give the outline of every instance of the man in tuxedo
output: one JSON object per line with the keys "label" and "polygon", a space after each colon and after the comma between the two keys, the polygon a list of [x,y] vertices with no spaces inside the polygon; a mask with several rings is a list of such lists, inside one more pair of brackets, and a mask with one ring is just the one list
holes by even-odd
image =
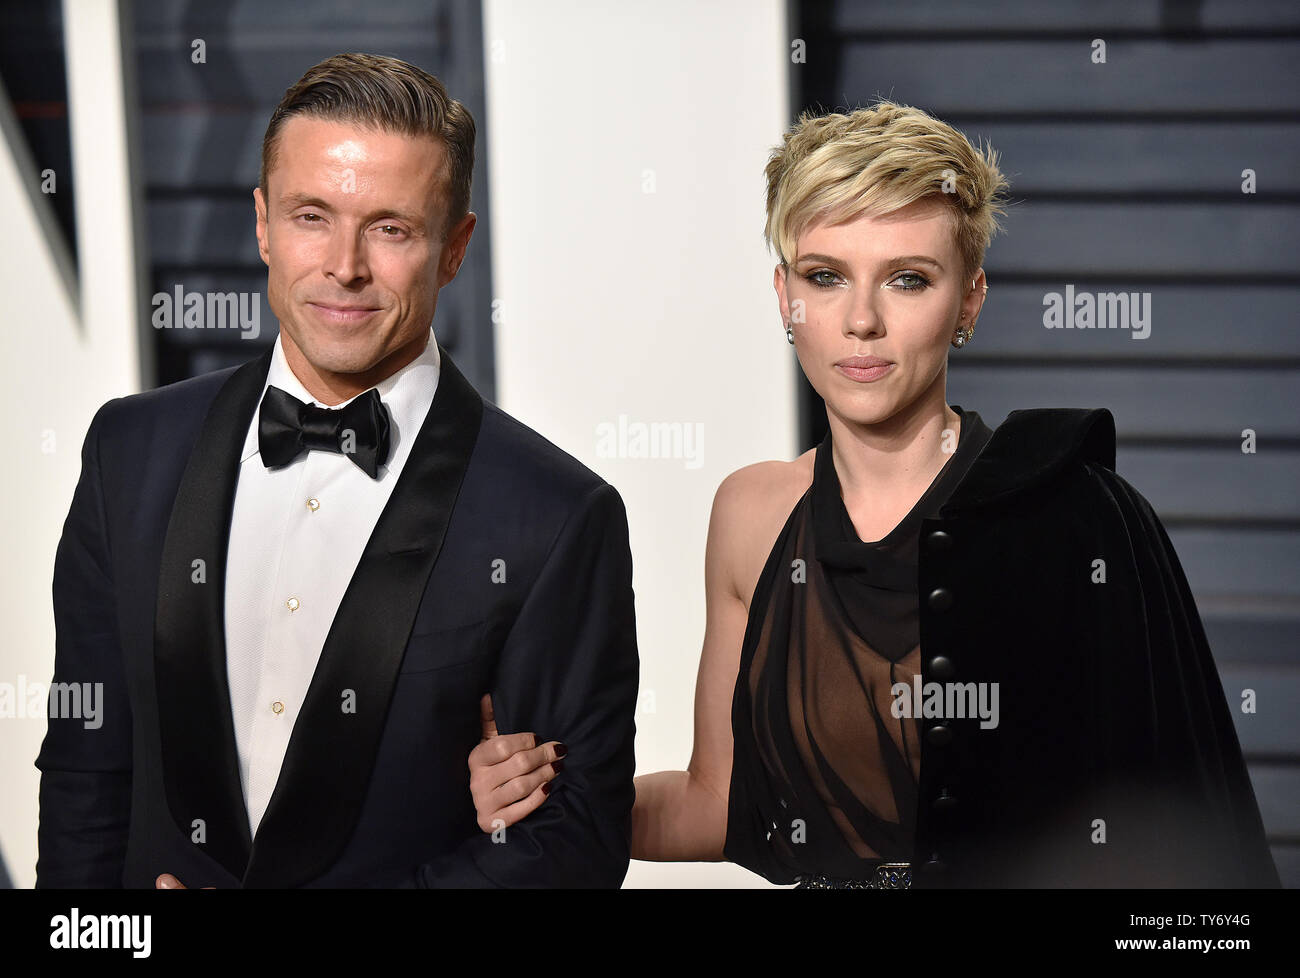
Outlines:
{"label": "man in tuxedo", "polygon": [[[256,201],[257,239],[280,332],[273,350],[247,364],[107,403],[94,416],[55,565],[56,681],[103,683],[101,725],[52,717],[41,751],[38,886],[620,886],[627,869],[638,665],[626,515],[617,491],[580,463],[479,396],[431,334],[438,292],[457,275],[476,221],[469,209],[475,122],[434,77],[396,59],[341,54],[314,67],[286,94],[268,124]],[[468,785],[467,756],[479,741],[480,699],[489,693],[500,729],[537,731],[551,761],[567,746],[566,765],[541,813],[495,837],[481,833]]]}

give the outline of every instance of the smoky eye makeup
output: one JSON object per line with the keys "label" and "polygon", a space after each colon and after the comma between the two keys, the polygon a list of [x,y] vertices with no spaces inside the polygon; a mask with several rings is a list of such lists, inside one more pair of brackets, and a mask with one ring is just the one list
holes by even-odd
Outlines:
{"label": "smoky eye makeup", "polygon": [[910,292],[920,291],[930,286],[931,282],[927,277],[920,273],[911,271],[902,271],[890,281],[899,281],[905,279],[913,280],[916,284],[908,285],[903,284],[899,286],[900,290]]}
{"label": "smoky eye makeup", "polygon": [[801,273],[801,277],[815,286],[821,288],[832,288],[835,284],[834,279],[838,278],[838,274],[828,269],[816,269],[808,272]]}
{"label": "smoky eye makeup", "polygon": [[[887,282],[882,283],[881,288],[887,288],[898,282],[897,291],[918,292],[930,287],[933,282],[925,275],[916,271],[904,270],[894,274]],[[817,268],[800,274],[802,278],[817,288],[826,289],[835,287],[839,274],[829,269]]]}

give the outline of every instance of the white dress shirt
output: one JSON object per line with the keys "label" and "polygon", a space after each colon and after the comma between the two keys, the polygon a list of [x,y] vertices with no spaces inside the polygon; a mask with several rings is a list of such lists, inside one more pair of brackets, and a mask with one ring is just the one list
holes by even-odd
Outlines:
{"label": "white dress shirt", "polygon": [[[253,836],[272,797],[291,735],[332,623],[362,553],[397,480],[434,397],[440,373],[439,349],[430,329],[429,343],[420,356],[375,387],[391,416],[390,453],[374,480],[344,454],[310,450],[285,467],[272,470],[263,465],[258,448],[258,413],[254,414],[242,451],[229,538],[224,609],[228,678],[241,781]],[[278,336],[266,381],[304,402],[335,408],[315,401],[289,367]]]}

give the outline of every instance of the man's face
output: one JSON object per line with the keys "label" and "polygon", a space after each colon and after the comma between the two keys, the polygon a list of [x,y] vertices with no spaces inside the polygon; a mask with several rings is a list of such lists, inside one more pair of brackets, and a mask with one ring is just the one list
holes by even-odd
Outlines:
{"label": "man's face", "polygon": [[474,214],[466,215],[445,237],[447,173],[445,149],[439,141],[296,115],[283,125],[267,188],[254,190],[259,251],[268,268],[268,302],[279,320],[286,359],[314,396],[321,397],[316,386],[342,400],[374,384],[420,354],[435,312],[438,290],[456,275],[474,225]]}
{"label": "man's face", "polygon": [[[810,383],[825,400],[829,411],[858,424],[883,423],[918,403],[922,396],[945,387],[948,347],[963,311],[968,325],[979,312],[984,292],[963,276],[949,211],[943,204],[922,200],[884,218],[861,217],[843,224],[813,224],[801,234],[788,270],[777,266],[774,282],[785,322],[792,320],[797,356]],[[841,362],[855,356],[875,357],[893,364],[886,369],[856,369]],[[982,285],[982,269],[975,278]]]}

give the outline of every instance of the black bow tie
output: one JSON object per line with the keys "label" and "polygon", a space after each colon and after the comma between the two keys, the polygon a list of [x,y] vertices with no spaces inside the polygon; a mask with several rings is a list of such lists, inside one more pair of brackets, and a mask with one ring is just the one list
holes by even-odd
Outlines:
{"label": "black bow tie", "polygon": [[371,389],[358,396],[341,409],[329,409],[300,401],[280,388],[268,386],[260,406],[258,435],[260,456],[267,467],[286,465],[308,450],[322,450],[345,454],[372,478],[377,478],[378,468],[387,461],[390,445],[390,416],[376,389]]}

